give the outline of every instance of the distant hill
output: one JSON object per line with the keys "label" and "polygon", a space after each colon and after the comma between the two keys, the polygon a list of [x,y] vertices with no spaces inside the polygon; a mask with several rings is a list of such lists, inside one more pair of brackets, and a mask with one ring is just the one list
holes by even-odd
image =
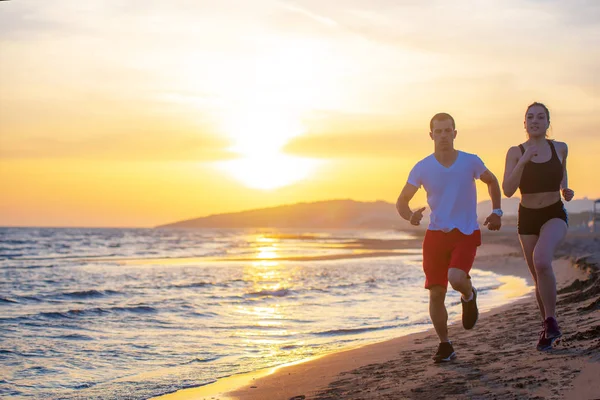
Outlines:
{"label": "distant hill", "polygon": [[389,227],[398,221],[398,217],[393,204],[381,201],[371,202],[359,202],[351,200],[332,200],[307,203],[302,203],[230,213],[213,215],[159,226],[159,228],[172,227],[179,227],[183,228],[196,227],[225,228],[268,227],[283,228],[358,228]]}
{"label": "distant hill", "polygon": [[159,226],[157,228],[248,228],[253,227],[294,228],[322,228],[326,229],[347,228],[390,228],[403,223],[397,213],[393,204],[382,201],[370,202],[361,202],[350,200],[331,200],[308,203],[301,203],[232,213],[212,215],[205,217],[187,220]]}
{"label": "distant hill", "polygon": [[[391,229],[398,228],[404,230],[413,228],[398,216],[394,204],[382,201],[368,202],[361,202],[349,200],[333,200],[287,205],[230,213],[218,214],[161,225],[156,228],[284,228],[335,229]],[[507,217],[505,222],[509,224],[516,222],[515,218],[518,208],[519,198],[503,199],[503,208]],[[582,211],[588,211],[592,209],[592,200],[584,199],[570,202],[565,205],[569,213],[578,213]],[[482,219],[489,215],[491,208],[490,200],[478,203],[478,216]],[[422,229],[427,226],[428,221],[426,216],[418,229]]]}

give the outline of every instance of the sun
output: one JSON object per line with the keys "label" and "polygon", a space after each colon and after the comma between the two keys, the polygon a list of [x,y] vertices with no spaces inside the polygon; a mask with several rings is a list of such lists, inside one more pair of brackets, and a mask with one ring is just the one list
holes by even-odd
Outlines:
{"label": "sun", "polygon": [[305,130],[302,125],[300,116],[288,110],[284,110],[271,107],[266,112],[266,108],[260,107],[243,113],[237,113],[229,117],[225,125],[226,131],[233,143],[229,150],[239,155],[237,159],[218,163],[218,167],[228,173],[248,187],[256,189],[269,190],[275,189],[293,184],[309,177],[321,162],[317,160],[287,155],[282,152],[282,148],[293,138],[303,134]]}
{"label": "sun", "polygon": [[240,155],[237,159],[218,163],[219,168],[227,172],[248,187],[257,189],[270,190],[286,186],[308,178],[320,162],[316,160],[286,155],[280,151],[291,139],[305,132],[298,117],[281,111],[277,112],[266,112],[262,110],[254,110],[230,118],[227,127],[227,132],[234,142],[230,150]]}
{"label": "sun", "polygon": [[277,154],[293,138],[303,134],[305,130],[300,121],[300,117],[295,113],[278,108],[258,105],[248,109],[228,115],[224,130],[234,143],[230,150],[241,155],[261,157],[260,156]]}
{"label": "sun", "polygon": [[315,110],[334,110],[342,97],[335,83],[341,67],[331,53],[330,44],[314,40],[297,40],[274,37],[263,37],[256,51],[242,62],[246,67],[234,75],[216,81],[219,86],[215,88],[222,101],[218,117],[221,132],[229,138],[232,144],[228,149],[239,156],[234,160],[218,162],[217,167],[234,177],[247,187],[268,190],[284,187],[310,178],[325,161],[288,155],[283,150],[292,139],[305,134],[307,130],[303,123]]}
{"label": "sun", "polygon": [[313,172],[318,165],[318,161],[314,160],[280,154],[272,154],[261,156],[252,156],[224,162],[220,164],[220,168],[230,174],[248,187],[256,189],[270,190],[286,186],[308,178]]}

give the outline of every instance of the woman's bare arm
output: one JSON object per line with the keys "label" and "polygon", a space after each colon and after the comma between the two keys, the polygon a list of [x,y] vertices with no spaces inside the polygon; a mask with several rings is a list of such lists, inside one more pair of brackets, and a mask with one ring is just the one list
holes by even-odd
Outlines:
{"label": "woman's bare arm", "polygon": [[561,183],[561,191],[563,198],[567,201],[571,201],[574,196],[574,191],[568,187],[567,163],[568,150],[568,146],[564,143],[559,143],[562,148],[562,152],[563,158],[562,162],[563,168],[563,177]]}
{"label": "woman's bare arm", "polygon": [[520,163],[520,149],[516,146],[509,148],[506,156],[505,167],[502,188],[505,196],[510,198],[517,190],[521,179],[525,163]]}

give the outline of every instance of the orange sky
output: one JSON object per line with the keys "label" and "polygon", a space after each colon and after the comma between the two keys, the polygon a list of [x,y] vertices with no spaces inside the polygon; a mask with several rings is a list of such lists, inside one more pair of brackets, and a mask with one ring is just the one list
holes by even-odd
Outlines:
{"label": "orange sky", "polygon": [[[340,198],[395,201],[413,164],[433,151],[427,132],[430,117],[441,110],[453,114],[458,128],[457,148],[479,154],[490,169],[501,178],[506,150],[525,139],[522,121],[527,104],[540,100],[551,108],[551,137],[569,143],[569,181],[577,197],[600,197],[599,136],[596,131],[600,121],[600,49],[596,43],[600,30],[600,5],[582,0],[568,2],[525,0],[474,2],[359,0],[243,1],[239,0],[150,2],[146,1],[89,0],[84,2],[20,0],[0,3],[0,226],[150,226],[217,213],[306,201]],[[480,200],[488,199],[485,185],[479,185]],[[414,203],[425,202],[421,192]]]}

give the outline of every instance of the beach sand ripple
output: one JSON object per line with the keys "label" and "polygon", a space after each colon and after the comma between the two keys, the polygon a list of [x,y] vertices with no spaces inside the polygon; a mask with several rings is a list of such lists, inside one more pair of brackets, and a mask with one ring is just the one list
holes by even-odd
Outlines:
{"label": "beach sand ripple", "polygon": [[541,328],[535,303],[529,300],[487,315],[474,331],[465,331],[456,326],[449,327],[454,346],[459,356],[455,362],[438,365],[431,364],[432,345],[438,341],[433,333],[413,340],[413,345],[399,352],[395,359],[379,364],[371,364],[342,374],[324,390],[311,398],[316,400],[351,399],[544,399],[600,399],[599,373],[600,369],[600,316],[598,312],[600,297],[599,263],[600,247],[597,238],[579,238],[576,245],[567,241],[562,250],[562,254],[584,247],[589,253],[574,260],[574,267],[586,273],[586,279],[578,279],[560,290],[557,313],[565,334],[560,344],[547,353],[535,350],[536,334]]}

